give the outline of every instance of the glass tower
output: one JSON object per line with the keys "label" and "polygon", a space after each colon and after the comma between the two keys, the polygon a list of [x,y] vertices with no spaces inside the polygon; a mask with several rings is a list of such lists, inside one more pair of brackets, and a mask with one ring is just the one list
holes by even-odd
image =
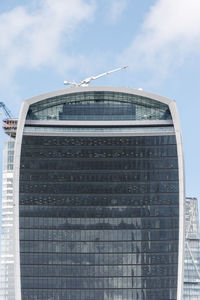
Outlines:
{"label": "glass tower", "polygon": [[200,238],[199,229],[198,202],[196,198],[186,198],[185,209],[185,246],[184,269],[184,300],[200,300]]}
{"label": "glass tower", "polygon": [[90,88],[86,87],[64,90],[32,98],[23,103],[18,122],[16,141],[14,170],[15,224],[15,287],[16,299],[23,300],[148,300],[182,300],[183,232],[183,213],[184,191],[183,162],[180,128],[175,102],[160,96],[125,88]]}
{"label": "glass tower", "polygon": [[1,219],[1,244],[0,277],[0,299],[5,300],[15,300],[14,289],[14,214],[13,191],[13,170],[14,148],[14,139],[10,139],[5,142],[3,157],[2,196]]}

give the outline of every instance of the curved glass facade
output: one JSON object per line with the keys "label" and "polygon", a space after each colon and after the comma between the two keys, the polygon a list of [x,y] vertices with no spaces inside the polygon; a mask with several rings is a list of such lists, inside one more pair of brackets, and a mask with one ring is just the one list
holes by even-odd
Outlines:
{"label": "curved glass facade", "polygon": [[174,102],[160,97],[141,92],[142,96],[130,89],[106,88],[78,88],[69,90],[63,95],[63,91],[27,100],[22,107],[16,136],[15,149],[13,188],[14,192],[13,203],[14,219],[14,276],[15,298],[19,300],[182,300],[180,279],[182,275],[180,269],[182,257],[181,244],[183,237],[181,215],[182,217],[183,173],[180,130]]}
{"label": "curved glass facade", "polygon": [[178,170],[176,144],[175,136],[171,135],[164,136],[71,137],[39,136],[24,136],[22,144],[20,176],[20,230],[21,272],[22,300],[38,299],[103,300],[114,300],[118,299],[127,300],[136,299],[153,300],[176,299],[177,289],[178,237],[178,222],[179,218],[178,207]]}
{"label": "curved glass facade", "polygon": [[27,117],[28,120],[105,120],[167,120],[172,118],[168,107],[166,104],[144,97],[131,94],[111,92],[103,92],[94,92],[74,93],[47,99],[33,104],[30,106]]}

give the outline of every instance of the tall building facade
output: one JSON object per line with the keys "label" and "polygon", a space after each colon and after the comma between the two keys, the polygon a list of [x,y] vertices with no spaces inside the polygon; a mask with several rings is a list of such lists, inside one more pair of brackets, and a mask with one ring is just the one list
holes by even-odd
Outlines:
{"label": "tall building facade", "polygon": [[1,244],[0,267],[0,299],[5,300],[15,300],[14,289],[15,291],[14,282],[14,214],[13,191],[13,172],[14,150],[14,139],[10,139],[5,142],[3,157],[3,163],[2,186],[2,195],[1,218]]}
{"label": "tall building facade", "polygon": [[184,300],[200,300],[200,242],[199,223],[198,206],[198,202],[196,198],[186,198],[185,207],[185,245],[184,268]]}
{"label": "tall building facade", "polygon": [[140,91],[124,88],[84,88],[80,87],[51,93],[32,98],[23,103],[19,118],[15,146],[14,175],[14,223],[15,299],[20,300],[132,300],[182,300],[183,280],[183,256],[184,234],[183,228],[184,186],[183,160],[180,127],[175,102],[166,98]]}

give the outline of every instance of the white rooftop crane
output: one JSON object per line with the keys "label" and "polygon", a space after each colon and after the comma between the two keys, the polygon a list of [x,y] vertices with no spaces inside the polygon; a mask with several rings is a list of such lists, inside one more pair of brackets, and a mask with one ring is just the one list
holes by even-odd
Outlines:
{"label": "white rooftop crane", "polygon": [[83,80],[82,81],[78,83],[74,81],[72,82],[68,81],[64,81],[64,85],[70,85],[70,87],[87,87],[88,85],[91,81],[99,78],[114,72],[124,69],[125,69],[129,66],[125,66],[109,71],[106,72],[98,75],[96,76],[92,76]]}

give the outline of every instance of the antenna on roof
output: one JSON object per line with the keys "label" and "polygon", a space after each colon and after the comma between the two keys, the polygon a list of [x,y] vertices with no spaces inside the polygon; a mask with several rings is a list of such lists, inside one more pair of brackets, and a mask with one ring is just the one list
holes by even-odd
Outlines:
{"label": "antenna on roof", "polygon": [[82,81],[78,83],[74,81],[72,82],[68,81],[64,81],[64,85],[70,85],[70,87],[87,87],[89,83],[93,80],[95,80],[99,78],[114,72],[119,71],[123,69],[125,69],[129,66],[125,66],[109,71],[106,72],[98,75],[96,76],[92,76],[83,80]]}

